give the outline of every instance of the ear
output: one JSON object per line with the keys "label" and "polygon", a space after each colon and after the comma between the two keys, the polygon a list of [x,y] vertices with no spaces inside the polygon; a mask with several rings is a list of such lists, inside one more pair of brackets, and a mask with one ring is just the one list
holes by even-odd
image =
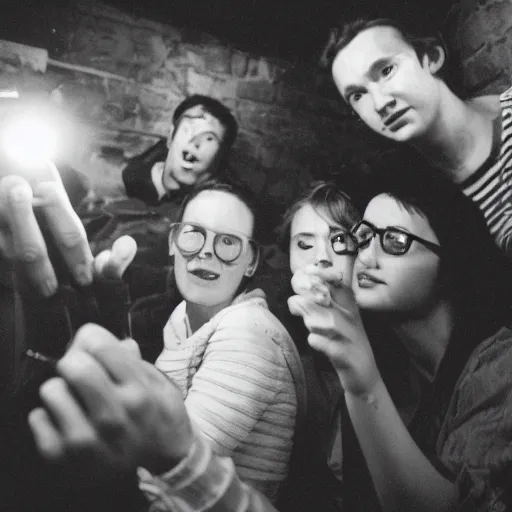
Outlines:
{"label": "ear", "polygon": [[260,256],[260,252],[259,248],[253,250],[253,259],[246,271],[244,272],[244,276],[247,277],[252,277],[256,271],[258,267]]}
{"label": "ear", "polygon": [[170,239],[169,244],[169,256],[174,256],[175,254],[175,248],[174,244]]}
{"label": "ear", "polygon": [[441,45],[435,45],[428,50],[424,55],[422,63],[424,67],[428,67],[431,74],[434,75],[440,71],[445,63],[446,59],[446,53],[444,49]]}

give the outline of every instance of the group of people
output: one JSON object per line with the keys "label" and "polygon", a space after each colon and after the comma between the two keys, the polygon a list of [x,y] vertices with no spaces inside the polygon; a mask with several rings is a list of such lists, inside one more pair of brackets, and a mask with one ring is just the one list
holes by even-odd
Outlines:
{"label": "group of people", "polygon": [[[130,504],[149,511],[394,510],[512,510],[512,332],[508,327],[512,294],[509,259],[510,211],[509,155],[510,93],[463,101],[442,79],[447,53],[439,38],[411,32],[388,18],[347,23],[333,49],[332,74],[340,94],[370,128],[395,141],[409,143],[417,152],[382,162],[363,198],[351,198],[340,183],[314,183],[284,216],[281,234],[289,259],[287,310],[272,311],[257,281],[262,227],[254,199],[246,189],[216,174],[228,153],[218,150],[227,136],[231,144],[236,134],[208,106],[192,102],[175,117],[167,160],[146,166],[157,201],[183,185],[191,186],[169,231],[168,252],[173,263],[170,282],[183,300],[178,304],[171,292],[145,300],[130,310],[130,339],[94,324],[82,325],[58,362],[36,353],[41,365],[55,364],[55,374],[38,387],[39,399],[26,418],[40,459],[67,475],[66,484],[91,493],[97,488],[141,490]],[[4,256],[14,260],[13,277],[23,275],[43,296],[52,297],[59,284],[33,205],[42,210],[60,256],[79,287],[110,283],[124,290],[121,278],[135,255],[135,245],[129,237],[120,238],[111,249],[92,258],[80,222],[61,187],[9,175],[0,181]],[[46,509],[40,502],[30,510]]]}

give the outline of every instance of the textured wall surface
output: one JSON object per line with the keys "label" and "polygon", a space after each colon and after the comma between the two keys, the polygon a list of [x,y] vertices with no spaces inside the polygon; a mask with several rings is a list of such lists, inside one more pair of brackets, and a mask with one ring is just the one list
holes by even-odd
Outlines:
{"label": "textured wall surface", "polygon": [[338,97],[329,75],[299,63],[266,58],[241,52],[206,34],[173,27],[130,16],[112,7],[100,3],[73,2],[68,10],[59,12],[54,24],[59,27],[62,46],[59,56],[51,56],[43,74],[11,62],[2,62],[0,80],[14,82],[27,89],[54,93],[79,123],[78,143],[71,152],[74,163],[91,177],[94,190],[99,196],[119,196],[123,194],[120,171],[124,161],[157,140],[146,134],[166,136],[173,110],[185,96],[195,93],[207,94],[219,99],[232,109],[240,125],[240,134],[233,153],[231,166],[239,177],[279,206],[288,203],[311,178],[338,175],[354,161],[372,157],[378,151],[379,143],[350,114]]}
{"label": "textured wall surface", "polygon": [[452,35],[455,48],[462,63],[465,88],[471,93],[494,93],[501,92],[510,86],[512,73],[512,0],[461,0],[456,29]]}

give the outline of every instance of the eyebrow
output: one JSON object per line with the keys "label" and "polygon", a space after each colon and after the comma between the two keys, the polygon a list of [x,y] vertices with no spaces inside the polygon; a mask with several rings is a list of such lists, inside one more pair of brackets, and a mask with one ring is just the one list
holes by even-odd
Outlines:
{"label": "eyebrow", "polygon": [[[346,232],[348,231],[344,228],[340,226],[329,226],[329,236],[333,234],[334,233],[342,232]],[[318,233],[306,232],[300,232],[293,235],[291,239],[294,239],[300,236],[309,237],[314,238],[312,237],[317,237]]]}
{"label": "eyebrow", "polygon": [[292,240],[302,236],[303,237],[308,237],[312,238],[316,236],[314,233],[308,232],[300,232],[295,234],[291,237],[292,239]]}
{"label": "eyebrow", "polygon": [[400,225],[388,225],[384,227],[380,227],[378,226],[373,222],[367,219],[362,219],[365,221],[371,224],[377,228],[378,229],[393,229],[393,228],[401,230],[414,235],[414,233],[412,233],[410,229]]}

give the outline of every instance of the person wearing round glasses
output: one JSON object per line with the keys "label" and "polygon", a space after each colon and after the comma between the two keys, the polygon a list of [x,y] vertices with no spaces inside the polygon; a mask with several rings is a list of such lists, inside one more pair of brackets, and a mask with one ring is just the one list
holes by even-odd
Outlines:
{"label": "person wearing round glasses", "polygon": [[[298,405],[302,408],[303,376],[299,355],[288,332],[268,308],[264,293],[259,289],[246,290],[258,267],[259,255],[255,209],[251,196],[237,184],[212,180],[197,186],[182,204],[177,223],[170,225],[169,252],[173,259],[173,277],[183,300],[174,310],[167,309],[163,329],[157,332],[155,318],[151,317],[144,334],[139,327],[133,334],[146,358],[157,345],[161,351],[155,362],[156,367],[173,380],[182,391],[188,412],[197,430],[209,439],[216,453],[232,457],[243,480],[249,482],[271,499],[276,497],[280,485],[287,475]],[[167,305],[161,298],[156,298],[163,305]]]}
{"label": "person wearing round glasses", "polygon": [[[311,264],[298,270],[291,280],[296,294],[289,299],[290,312],[302,318],[309,332],[308,344],[329,358],[341,383],[344,398],[342,467],[343,501],[348,510],[458,510],[464,504],[473,510],[508,509],[512,506],[510,491],[512,416],[512,333],[507,326],[510,316],[510,266],[494,242],[478,209],[450,183],[445,183],[429,171],[412,173],[395,169],[374,186],[376,191],[367,205],[362,219],[351,230],[358,244],[351,287],[347,286],[334,267]],[[405,348],[408,362],[402,380],[406,400],[398,401],[387,385],[375,354],[377,343],[366,327],[369,319],[384,332],[389,327],[399,343]],[[362,474],[368,470],[373,485],[366,485]],[[397,375],[402,370],[397,361]]]}

